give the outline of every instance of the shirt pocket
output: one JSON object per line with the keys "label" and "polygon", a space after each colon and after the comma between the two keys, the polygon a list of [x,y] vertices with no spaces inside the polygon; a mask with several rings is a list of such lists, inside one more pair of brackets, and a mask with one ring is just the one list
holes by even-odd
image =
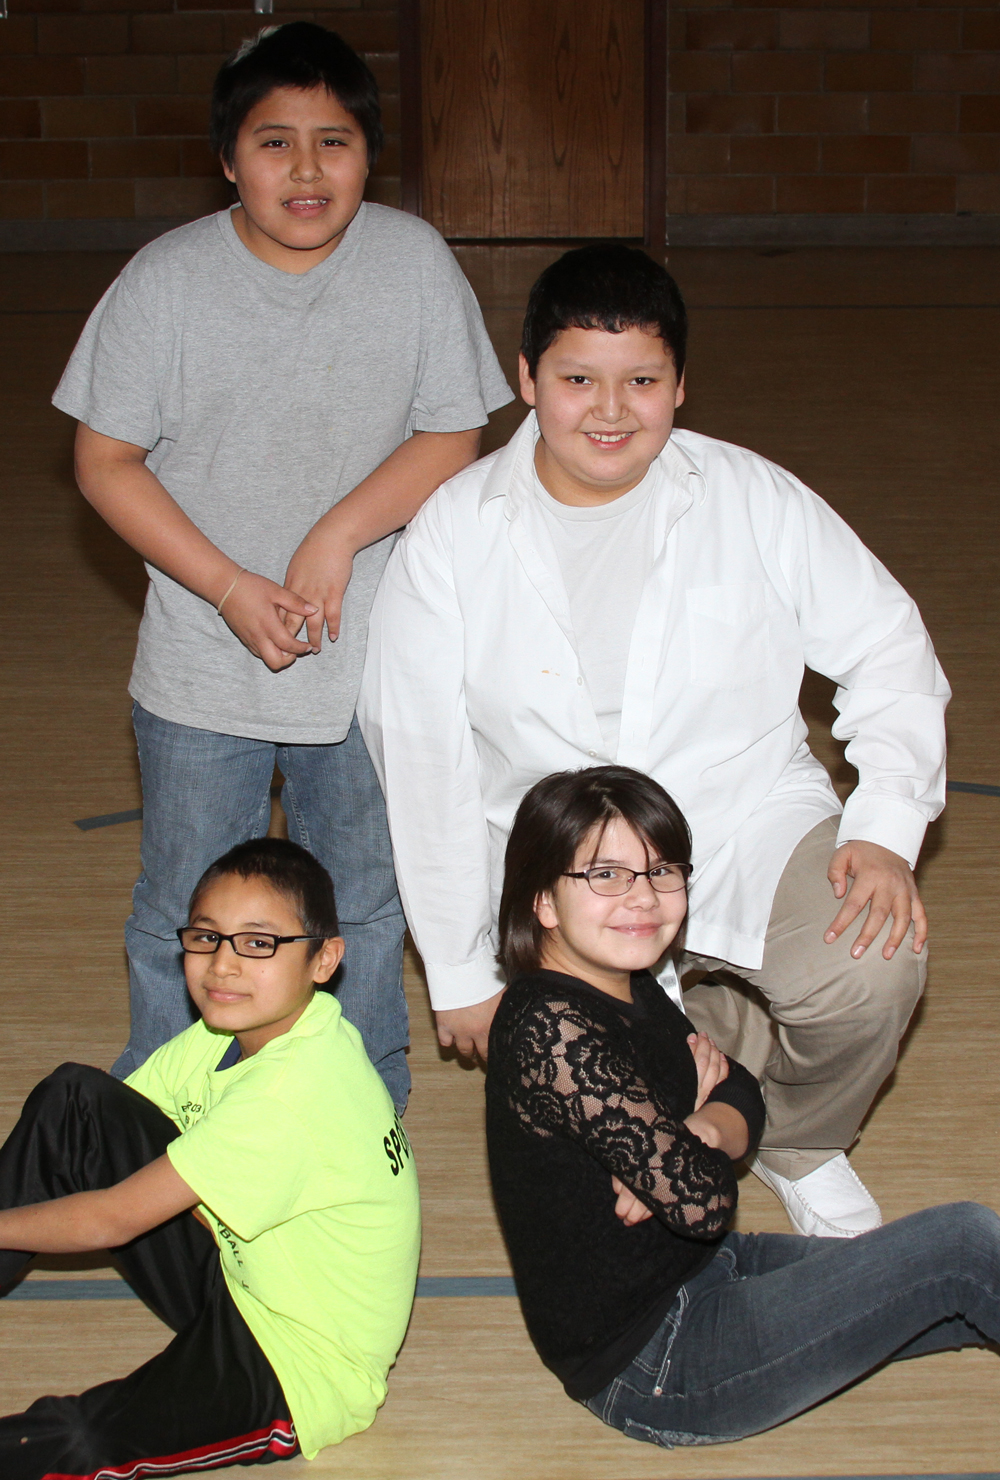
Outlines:
{"label": "shirt pocket", "polygon": [[741,689],[759,681],[768,673],[770,659],[770,638],[768,608],[768,588],[766,582],[742,582],[731,584],[690,588],[686,593],[689,650],[692,682],[702,686],[724,689]]}

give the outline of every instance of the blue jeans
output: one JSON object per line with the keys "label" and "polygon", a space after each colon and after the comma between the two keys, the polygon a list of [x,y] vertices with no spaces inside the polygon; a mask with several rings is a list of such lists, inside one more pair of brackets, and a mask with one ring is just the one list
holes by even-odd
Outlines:
{"label": "blue jeans", "polygon": [[402,986],[402,951],[405,923],[397,893],[382,795],[356,720],[342,743],[316,746],[275,744],[196,729],[160,719],[137,705],[132,706],[143,784],[142,871],[133,892],[133,910],[125,928],[130,974],[131,1037],[111,1072],[124,1079],[155,1050],[193,1022],[175,929],[187,921],[189,896],[206,867],[235,844],[267,833],[270,819],[270,787],[275,760],[285,778],[282,799],[291,838],[311,851],[332,875],[346,956],[335,983],[345,1017],[359,1029],[370,1057],[400,1111],[405,1106],[409,1090],[407,1009]]}
{"label": "blue jeans", "polygon": [[682,1288],[658,1331],[627,1369],[585,1405],[628,1436],[667,1448],[735,1441],[785,1421],[858,1380],[886,1361],[1000,1340],[1000,1217],[980,1204],[957,1203],[924,1210],[849,1241],[778,1234],[727,1234],[711,1264]]}

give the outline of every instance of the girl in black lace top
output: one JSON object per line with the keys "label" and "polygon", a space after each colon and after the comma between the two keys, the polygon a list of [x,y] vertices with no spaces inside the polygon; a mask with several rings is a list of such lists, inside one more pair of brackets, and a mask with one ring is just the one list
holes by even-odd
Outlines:
{"label": "girl in black lace top", "polygon": [[[511,832],[500,918],[500,958],[511,980],[491,1026],[487,1086],[487,1125],[492,1182],[526,1322],[539,1353],[572,1395],[624,1432],[667,1446],[737,1439],[791,1417],[891,1357],[994,1339],[1000,1334],[1000,1219],[972,1203],[930,1210],[853,1240],[728,1233],[738,1197],[732,1163],[753,1151],[764,1123],[763,1101],[754,1078],[696,1031],[648,971],[676,940],[685,913],[690,841],[684,819],[658,783],[626,768],[609,766],[548,777],[526,794]],[[927,1279],[910,1280],[916,1260]]]}

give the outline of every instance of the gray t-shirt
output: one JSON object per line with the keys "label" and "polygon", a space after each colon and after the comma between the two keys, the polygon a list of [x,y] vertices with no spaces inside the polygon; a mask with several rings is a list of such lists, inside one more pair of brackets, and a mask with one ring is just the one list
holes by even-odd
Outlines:
{"label": "gray t-shirt", "polygon": [[580,662],[595,709],[605,747],[605,758],[613,762],[617,756],[628,655],[642,591],[652,563],[654,500],[652,494],[660,475],[655,461],[637,486],[618,498],[602,506],[569,506],[551,497],[535,473],[534,491],[549,527],[567,593]]}
{"label": "gray t-shirt", "polygon": [[[455,432],[484,425],[487,413],[512,399],[487,335],[475,296],[442,238],[426,222],[389,208],[364,203],[331,257],[301,276],[262,263],[241,243],[228,210],[174,230],[138,252],[93,311],[53,398],[55,405],[101,434],[150,449],[146,463],[202,532],[242,566],[282,583],[291,555],[317,519],[365,478],[413,431]],[[278,742],[315,744],[341,741],[351,724],[364,660],[369,607],[395,537],[390,536],[358,553],[344,603],[340,639],[276,675],[246,650],[211,606],[153,567],[129,690],[142,706],[161,718],[210,731]]]}

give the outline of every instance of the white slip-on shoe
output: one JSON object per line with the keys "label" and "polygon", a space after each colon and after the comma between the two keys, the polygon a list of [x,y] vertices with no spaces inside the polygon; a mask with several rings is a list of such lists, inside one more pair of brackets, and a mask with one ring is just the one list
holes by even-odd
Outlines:
{"label": "white slip-on shoe", "polygon": [[826,1237],[852,1238],[882,1225],[880,1208],[851,1166],[845,1154],[841,1153],[802,1178],[792,1181],[768,1169],[755,1160],[750,1168],[778,1197],[784,1206],[793,1228],[799,1234]]}

